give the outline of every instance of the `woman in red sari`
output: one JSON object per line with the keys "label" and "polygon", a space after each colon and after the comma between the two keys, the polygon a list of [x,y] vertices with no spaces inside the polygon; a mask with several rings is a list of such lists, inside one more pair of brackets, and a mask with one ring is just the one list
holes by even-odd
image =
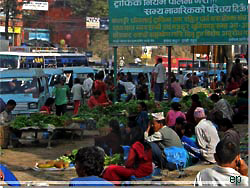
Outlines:
{"label": "woman in red sari", "polygon": [[107,86],[103,80],[104,76],[102,72],[100,72],[96,75],[96,79],[94,83],[94,90],[98,90],[102,93],[101,94],[98,98],[97,101],[100,103],[105,103],[109,101],[106,91],[107,91]]}
{"label": "woman in red sari", "polygon": [[147,176],[151,174],[153,170],[152,159],[152,150],[149,144],[145,142],[143,130],[139,127],[137,127],[133,129],[131,143],[133,143],[131,147],[130,148],[129,155],[127,160],[125,166],[120,166],[112,165],[107,168],[104,172],[102,176],[105,179],[111,181],[122,181],[129,180],[130,176],[134,176],[137,178],[141,178]]}

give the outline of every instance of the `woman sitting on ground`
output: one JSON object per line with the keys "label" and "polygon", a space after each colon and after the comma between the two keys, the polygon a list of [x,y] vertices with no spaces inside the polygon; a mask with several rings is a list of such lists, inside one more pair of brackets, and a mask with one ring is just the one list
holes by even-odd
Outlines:
{"label": "woman sitting on ground", "polygon": [[141,127],[144,132],[146,131],[149,121],[147,109],[147,104],[146,106],[145,102],[142,102],[138,103],[138,105],[137,110],[138,108],[138,114],[136,118],[136,122],[137,126]]}
{"label": "woman sitting on ground", "polygon": [[48,98],[45,103],[44,106],[43,105],[40,109],[40,113],[47,114],[51,114],[52,112],[52,107],[55,101],[56,100],[52,98]]}
{"label": "woman sitting on ground", "polygon": [[144,140],[144,135],[142,129],[139,127],[137,127],[133,129],[131,142],[133,143],[130,149],[128,158],[126,162],[125,167],[123,166],[117,166],[113,165],[108,167],[104,172],[102,177],[107,180],[110,181],[122,181],[129,180],[130,177],[133,176],[140,178],[147,176],[151,174],[153,170],[152,159],[152,151],[150,145],[146,142]]}
{"label": "woman sitting on ground", "polygon": [[181,109],[181,105],[179,103],[175,102],[174,101],[171,105],[171,109],[172,108],[167,114],[166,121],[166,125],[172,128],[174,128],[176,122],[176,118],[181,117],[185,119],[186,119],[186,118],[185,114],[180,111]]}
{"label": "woman sitting on ground", "polygon": [[122,149],[120,145],[122,144],[120,128],[119,122],[117,120],[113,119],[109,122],[110,132],[107,136],[97,137],[95,139],[95,145],[100,147],[104,149],[104,150],[107,155],[112,155],[116,153],[122,153]]}

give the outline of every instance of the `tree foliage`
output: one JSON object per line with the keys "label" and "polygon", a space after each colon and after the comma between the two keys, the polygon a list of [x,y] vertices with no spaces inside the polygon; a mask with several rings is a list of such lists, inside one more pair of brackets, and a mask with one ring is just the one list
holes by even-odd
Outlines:
{"label": "tree foliage", "polygon": [[108,5],[107,0],[68,0],[72,8],[75,15],[85,18],[86,16],[97,17],[108,17]]}

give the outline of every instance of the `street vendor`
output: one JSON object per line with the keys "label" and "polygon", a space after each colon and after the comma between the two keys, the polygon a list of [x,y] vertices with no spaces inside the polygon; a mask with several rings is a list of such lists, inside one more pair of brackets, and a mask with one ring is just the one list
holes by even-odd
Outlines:
{"label": "street vendor", "polygon": [[[165,148],[174,146],[177,147],[183,147],[180,139],[176,132],[172,129],[168,127],[163,124],[165,119],[162,111],[159,113],[152,113],[153,120],[149,123],[148,127],[144,134],[145,140],[149,142],[150,142],[151,147],[152,147],[153,161],[156,165],[157,166],[161,168],[166,168],[170,170],[174,170],[176,169],[176,165],[172,163],[167,162],[165,158],[163,156],[163,152]],[[150,136],[149,137],[149,132],[152,127],[154,131],[154,133]]]}
{"label": "street vendor", "polygon": [[48,98],[45,103],[44,106],[43,105],[40,109],[40,113],[47,114],[51,114],[52,112],[52,107],[55,101],[55,99],[53,98]]}
{"label": "street vendor", "polygon": [[127,160],[125,166],[112,165],[105,169],[105,170],[102,177],[107,180],[112,181],[120,181],[129,180],[130,176],[134,176],[137,178],[141,178],[147,176],[151,174],[153,170],[152,159],[152,151],[150,145],[144,139],[143,131],[140,127],[136,127],[133,131],[131,137],[131,146]]}
{"label": "street vendor", "polygon": [[107,106],[111,104],[113,103],[111,101],[105,102],[102,103],[98,101],[99,96],[100,98],[101,92],[102,91],[96,90],[94,92],[93,90],[93,95],[88,99],[87,103],[89,108],[92,109],[97,106]]}
{"label": "street vendor", "polygon": [[8,124],[11,120],[12,118],[11,113],[14,109],[16,106],[16,102],[13,100],[9,100],[7,103],[6,107],[4,111],[0,113],[0,126],[7,125],[8,125]]}
{"label": "street vendor", "polygon": [[122,140],[121,137],[120,126],[118,121],[114,119],[111,119],[109,123],[110,130],[109,134],[105,136],[101,136],[95,137],[95,145],[100,147],[104,149],[105,153],[108,155],[113,155],[116,153],[121,153],[122,151],[121,144]]}

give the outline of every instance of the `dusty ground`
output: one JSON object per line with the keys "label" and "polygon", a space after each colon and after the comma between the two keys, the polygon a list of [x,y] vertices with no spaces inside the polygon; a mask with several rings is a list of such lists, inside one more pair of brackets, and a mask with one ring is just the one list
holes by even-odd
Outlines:
{"label": "dusty ground", "polygon": [[[82,141],[78,138],[71,142],[69,138],[62,140],[54,140],[52,144],[52,149],[47,149],[46,146],[47,146],[45,142],[37,145],[31,144],[27,144],[21,148],[5,149],[3,150],[4,154],[0,156],[0,163],[7,165],[10,170],[14,173],[18,180],[23,181],[38,181],[42,182],[47,181],[68,181],[72,178],[77,176],[74,170],[62,171],[47,171],[37,172],[32,169],[37,162],[43,162],[47,160],[53,160],[64,154],[65,152],[82,147],[86,146],[90,146],[94,144],[93,136],[99,133],[95,131],[85,131],[84,135],[84,139]],[[177,178],[179,172],[173,172],[169,173],[166,171],[163,172],[162,180],[169,181],[177,181],[185,183],[185,181],[193,181],[198,171],[204,168],[211,167],[211,165],[197,165],[185,169],[186,177],[181,178]],[[240,132],[240,134],[243,141],[248,131],[248,125],[235,125],[236,129]],[[248,151],[247,144],[243,144],[243,158],[247,159],[246,155]]]}

